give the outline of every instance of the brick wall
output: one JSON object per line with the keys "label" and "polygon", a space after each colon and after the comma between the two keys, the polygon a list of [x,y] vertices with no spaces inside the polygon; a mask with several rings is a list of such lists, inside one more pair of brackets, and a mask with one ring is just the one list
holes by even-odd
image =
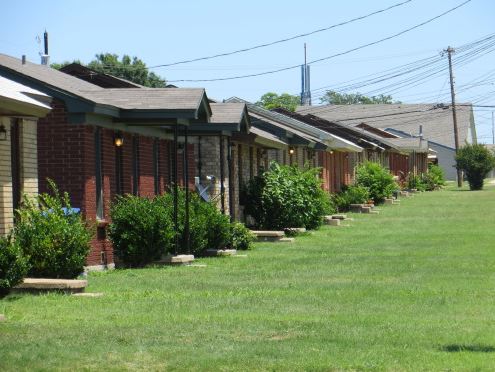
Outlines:
{"label": "brick wall", "polygon": [[322,169],[323,189],[329,192],[333,193],[341,191],[342,185],[349,185],[352,181],[352,176],[351,169],[349,165],[349,153],[345,152],[333,151],[332,153],[328,152],[318,152],[318,161]]}
{"label": "brick wall", "polygon": [[[92,141],[86,141],[86,132],[84,126],[80,125],[69,125],[67,121],[67,117],[64,104],[61,101],[54,99],[52,103],[52,112],[45,117],[39,120],[37,129],[38,141],[38,158],[39,192],[48,192],[47,177],[53,180],[62,192],[66,191],[70,193],[71,202],[74,207],[79,207],[84,209],[83,198],[86,180],[85,157],[85,147],[90,147],[91,150]],[[82,143],[88,146],[81,146]]]}
{"label": "brick wall", "polygon": [[[122,194],[130,194],[133,190],[133,133],[122,133],[124,144],[119,150],[114,146],[115,130],[100,128],[102,185],[103,197],[103,220],[96,220],[96,186],[95,127],[88,125],[76,125],[68,123],[64,103],[55,99],[52,104],[53,110],[46,118],[40,120],[38,128],[38,163],[40,179],[39,188],[42,192],[48,191],[46,177],[53,179],[61,191],[67,191],[71,198],[72,206],[80,208],[85,219],[98,228],[91,242],[91,250],[86,262],[89,266],[114,263],[113,248],[106,235],[106,229],[110,219],[110,206],[117,193],[117,168],[116,159],[118,150],[122,155]],[[149,198],[155,194],[155,163],[153,154],[155,141],[159,150],[158,167],[158,193],[167,191],[170,180],[170,167],[169,150],[173,146],[171,141],[139,135],[139,195]],[[193,146],[189,145],[189,186],[193,188],[194,182],[195,163]],[[182,178],[183,155],[178,154],[179,184],[183,185]]]}

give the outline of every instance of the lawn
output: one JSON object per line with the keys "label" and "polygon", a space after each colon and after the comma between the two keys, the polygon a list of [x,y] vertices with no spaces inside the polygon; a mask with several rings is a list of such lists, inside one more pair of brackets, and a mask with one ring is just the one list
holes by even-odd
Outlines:
{"label": "lawn", "polygon": [[402,201],[400,206],[383,206],[379,215],[355,215],[350,227],[324,227],[311,235],[298,237],[294,243],[258,244],[243,257],[212,258],[196,260],[207,267],[167,267],[136,270],[120,270],[90,274],[88,291],[105,293],[102,298],[77,298],[62,294],[10,296],[0,301],[0,312],[6,315],[8,321],[0,323],[0,371],[36,370],[281,370],[367,370],[390,371],[451,370],[495,370],[495,186],[491,185],[482,191],[472,192],[450,188],[439,192],[423,193]]}

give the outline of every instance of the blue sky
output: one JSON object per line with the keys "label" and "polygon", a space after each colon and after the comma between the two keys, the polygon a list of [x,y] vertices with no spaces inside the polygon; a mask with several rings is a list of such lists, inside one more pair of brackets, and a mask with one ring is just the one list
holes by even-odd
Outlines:
{"label": "blue sky", "polygon": [[[2,21],[0,25],[0,53],[20,57],[24,53],[30,61],[37,62],[42,45],[36,40],[45,30],[49,31],[51,63],[77,59],[87,63],[99,52],[109,52],[140,57],[149,67],[246,48],[326,27],[391,6],[405,0],[345,1],[253,1],[245,2],[221,1],[177,1],[49,0],[41,1],[5,0],[1,5]],[[206,87],[209,97],[221,100],[235,95],[253,101],[268,92],[300,94],[300,70],[296,69],[252,78],[212,82],[173,82],[177,80],[213,79],[264,72],[300,64],[303,60],[303,43],[307,43],[309,61],[339,53],[392,35],[423,22],[460,4],[465,0],[413,0],[408,3],[377,15],[339,27],[302,38],[245,53],[152,70],[180,87]],[[495,2],[491,0],[472,0],[466,5],[428,24],[393,39],[345,55],[311,65],[311,85],[315,104],[322,87],[334,88],[348,81],[361,82],[373,74],[429,57],[435,57],[448,46],[459,47],[494,33]],[[472,102],[482,105],[495,105],[495,52],[488,48],[475,59],[454,67],[458,102]],[[450,97],[447,71],[397,90],[397,78],[384,83],[357,89],[361,93],[392,94],[394,99],[407,103],[449,102]],[[492,143],[491,108],[478,108],[475,115],[479,142]]]}

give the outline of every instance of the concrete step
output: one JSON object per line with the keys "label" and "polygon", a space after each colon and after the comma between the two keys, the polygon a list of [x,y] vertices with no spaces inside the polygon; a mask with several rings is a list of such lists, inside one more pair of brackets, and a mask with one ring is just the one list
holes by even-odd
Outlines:
{"label": "concrete step", "polygon": [[165,256],[161,259],[158,261],[154,263],[156,264],[171,265],[187,265],[194,261],[194,255],[188,255],[182,254],[184,255],[171,255]]}
{"label": "concrete step", "polygon": [[286,228],[283,233],[291,235],[289,234],[296,235],[302,233],[306,233],[306,228]]}
{"label": "concrete step", "polygon": [[340,224],[342,220],[338,219],[334,219],[330,217],[332,216],[325,216],[324,218],[324,222],[326,225],[333,226],[340,226]]}
{"label": "concrete step", "polygon": [[25,278],[23,282],[12,289],[15,291],[25,291],[29,292],[48,291],[62,291],[66,292],[73,293],[83,292],[87,285],[87,280],[54,279],[40,278]]}
{"label": "concrete step", "polygon": [[251,230],[251,231],[255,236],[256,237],[281,237],[285,236],[285,235],[284,231],[275,231],[257,230]]}
{"label": "concrete step", "polygon": [[256,241],[261,242],[285,242],[289,241],[283,239],[294,239],[292,238],[286,238],[285,236],[285,232],[283,231],[275,231],[257,230],[253,230],[251,231],[255,237]]}
{"label": "concrete step", "polygon": [[238,252],[234,249],[210,249],[206,250],[206,255],[209,256],[232,256],[236,254]]}

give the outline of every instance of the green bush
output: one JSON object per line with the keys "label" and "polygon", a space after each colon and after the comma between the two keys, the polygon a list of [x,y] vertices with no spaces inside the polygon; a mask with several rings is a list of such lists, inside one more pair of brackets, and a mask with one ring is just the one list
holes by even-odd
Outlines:
{"label": "green bush", "polygon": [[466,177],[468,181],[471,190],[481,190],[483,187],[484,179],[490,170],[495,167],[495,155],[487,149],[483,144],[467,144],[459,149],[456,157],[457,169],[462,170],[466,173]]}
{"label": "green bush", "polygon": [[352,185],[343,187],[341,192],[332,195],[331,198],[332,203],[337,211],[341,212],[349,210],[351,204],[360,204],[368,202],[370,195],[368,189],[365,187],[356,185]]}
{"label": "green bush", "polygon": [[11,288],[20,283],[21,283],[27,272],[28,268],[28,264],[26,259],[23,255],[21,250],[17,242],[12,241],[11,237],[6,237],[0,236],[0,298],[8,294]]}
{"label": "green bush", "polygon": [[407,188],[410,189],[415,189],[419,191],[426,191],[427,187],[426,183],[424,181],[424,176],[423,174],[419,175],[415,175],[411,173],[410,173],[408,177],[407,184]]}
{"label": "green bush", "polygon": [[142,198],[129,195],[118,198],[111,208],[111,214],[112,222],[109,228],[109,236],[112,241],[116,255],[129,267],[140,267],[158,260],[162,255],[173,254],[191,253],[197,255],[203,254],[206,249],[218,249],[227,247],[231,241],[230,221],[228,216],[221,214],[214,204],[202,201],[196,193],[190,193],[189,222],[189,251],[187,247],[185,224],[186,215],[185,202],[185,190],[179,189],[178,196],[178,245],[175,249],[175,235],[173,220],[173,193],[169,193],[153,198]]}
{"label": "green bush", "polygon": [[371,199],[376,203],[381,203],[386,197],[391,197],[393,193],[398,187],[393,178],[393,175],[379,164],[374,162],[367,162],[357,167],[356,174],[356,185],[366,187],[369,191]]}
{"label": "green bush", "polygon": [[230,246],[232,249],[241,250],[246,250],[250,249],[254,240],[254,236],[253,235],[248,228],[246,228],[244,224],[236,222],[230,224],[230,229],[231,237]]}
{"label": "green bush", "polygon": [[60,194],[54,183],[50,181],[51,195],[47,193],[40,194],[35,200],[24,198],[23,205],[18,211],[18,219],[14,231],[15,242],[22,248],[24,254],[28,260],[30,266],[28,275],[34,277],[61,278],[71,279],[77,277],[83,270],[87,255],[90,249],[89,245],[92,235],[78,212],[73,214],[68,193]]}
{"label": "green bush", "polygon": [[444,172],[442,168],[437,165],[431,164],[430,163],[429,168],[427,173],[422,175],[422,180],[424,184],[427,191],[432,191],[437,189],[445,185],[445,181]]}
{"label": "green bush", "polygon": [[259,227],[269,229],[283,229],[289,227],[304,227],[308,229],[314,229],[320,226],[322,222],[322,216],[328,213],[330,206],[329,198],[321,187],[321,180],[317,177],[321,169],[315,168],[308,168],[300,169],[295,166],[282,166],[272,161],[268,171],[250,181],[247,187],[246,196],[249,201],[246,206],[245,212],[253,217]]}
{"label": "green bush", "polygon": [[109,237],[113,244],[116,256],[128,267],[140,267],[159,259],[164,254],[172,249],[174,233],[170,213],[168,209],[170,206],[163,202],[158,198],[151,199],[147,198],[143,198],[131,195],[119,196],[111,206],[110,214],[112,222],[109,226],[108,231]]}

